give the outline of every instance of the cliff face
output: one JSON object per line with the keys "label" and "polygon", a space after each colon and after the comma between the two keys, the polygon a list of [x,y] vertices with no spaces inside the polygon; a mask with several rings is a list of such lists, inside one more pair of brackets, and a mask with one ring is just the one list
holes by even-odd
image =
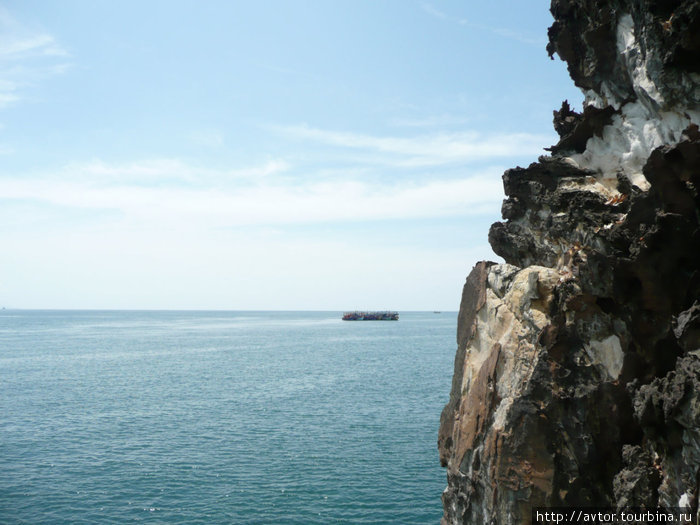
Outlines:
{"label": "cliff face", "polygon": [[532,506],[690,506],[697,514],[700,460],[700,131],[700,3],[693,0],[553,0],[549,50],[567,61],[570,75],[585,97],[583,113],[572,112],[566,101],[553,117],[560,141],[530,167],[509,169],[503,176],[506,197],[502,209],[503,221],[492,225],[488,241],[507,264],[478,263],[466,280],[459,317],[457,355],[450,399],[442,414],[438,441],[441,463],[447,467],[448,485],[443,495],[444,524],[529,524]]}

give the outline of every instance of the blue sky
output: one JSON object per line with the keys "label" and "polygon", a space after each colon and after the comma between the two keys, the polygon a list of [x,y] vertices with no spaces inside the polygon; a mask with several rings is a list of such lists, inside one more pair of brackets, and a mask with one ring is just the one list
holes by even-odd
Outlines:
{"label": "blue sky", "polygon": [[546,28],[552,23],[547,2],[367,0],[265,1],[21,1],[0,2],[0,272],[0,306],[15,308],[312,309],[389,308],[403,310],[457,310],[465,277],[476,260],[496,259],[487,243],[488,226],[499,218],[502,195],[501,174],[506,168],[530,163],[557,139],[551,125],[552,112],[566,98],[578,108],[582,97],[568,77],[564,63],[546,56]]}

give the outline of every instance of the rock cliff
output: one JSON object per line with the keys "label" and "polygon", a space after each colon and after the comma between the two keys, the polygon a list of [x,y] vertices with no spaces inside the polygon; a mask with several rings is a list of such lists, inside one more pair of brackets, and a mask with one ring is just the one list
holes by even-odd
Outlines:
{"label": "rock cliff", "polygon": [[548,52],[566,60],[571,77],[584,94],[583,112],[577,113],[565,102],[554,114],[554,126],[561,139],[537,163],[508,170],[503,177],[506,198],[501,209],[504,221],[492,225],[488,240],[506,264],[482,262],[474,267],[464,286],[458,325],[458,345],[450,399],[442,414],[438,442],[441,463],[447,468],[448,485],[443,495],[444,524],[529,524],[532,506],[567,507],[690,506],[697,515],[700,460],[700,131],[700,3],[695,0],[552,0]]}

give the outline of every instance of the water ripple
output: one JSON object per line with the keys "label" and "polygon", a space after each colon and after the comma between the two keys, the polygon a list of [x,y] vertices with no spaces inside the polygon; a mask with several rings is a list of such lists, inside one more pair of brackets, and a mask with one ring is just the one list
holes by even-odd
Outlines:
{"label": "water ripple", "polygon": [[440,495],[445,483],[435,446],[439,414],[449,388],[454,350],[455,314],[403,314],[399,323],[342,323],[334,313],[151,312],[14,312],[0,317],[0,523],[284,523],[288,524],[369,523],[438,523],[441,515]]}

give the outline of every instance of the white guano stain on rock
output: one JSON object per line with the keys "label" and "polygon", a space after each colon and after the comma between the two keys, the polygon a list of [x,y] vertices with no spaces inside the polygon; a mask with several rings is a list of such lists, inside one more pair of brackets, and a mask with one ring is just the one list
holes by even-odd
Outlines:
{"label": "white guano stain on rock", "polygon": [[602,340],[592,341],[585,346],[588,355],[591,360],[591,364],[601,366],[611,380],[617,380],[622,369],[624,357],[624,353],[621,346],[619,337],[614,334]]}
{"label": "white guano stain on rock", "polygon": [[[661,145],[675,145],[681,140],[683,131],[691,124],[700,124],[700,112],[683,108],[667,107],[665,99],[648,74],[648,63],[656,57],[643,53],[634,32],[634,26],[631,15],[624,15],[619,20],[617,32],[617,50],[637,97],[635,101],[626,103],[618,98],[610,87],[603,81],[600,95],[591,90],[584,91],[586,105],[603,108],[609,105],[620,111],[603,130],[601,136],[590,137],[583,153],[570,155],[569,160],[582,168],[590,169],[598,173],[598,183],[609,190],[614,190],[617,184],[617,173],[625,173],[634,185],[647,192],[649,184],[642,172],[643,167],[652,151]],[[599,186],[592,185],[590,190],[604,193]]]}

